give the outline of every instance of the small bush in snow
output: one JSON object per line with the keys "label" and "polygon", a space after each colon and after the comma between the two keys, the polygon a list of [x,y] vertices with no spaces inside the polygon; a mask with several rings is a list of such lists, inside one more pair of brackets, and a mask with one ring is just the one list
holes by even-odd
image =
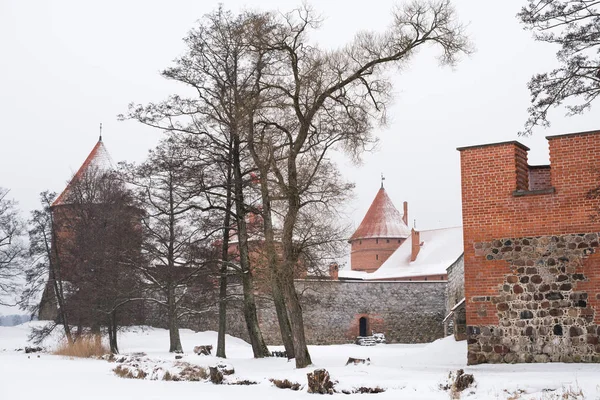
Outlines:
{"label": "small bush in snow", "polygon": [[131,379],[145,379],[148,373],[139,368],[129,367],[120,365],[113,369],[113,372],[118,376],[122,378]]}

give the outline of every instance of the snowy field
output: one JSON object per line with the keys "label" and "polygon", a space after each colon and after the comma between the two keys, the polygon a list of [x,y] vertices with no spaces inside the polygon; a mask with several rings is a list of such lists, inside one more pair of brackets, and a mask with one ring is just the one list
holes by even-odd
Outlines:
{"label": "snowy field", "polygon": [[[15,350],[25,347],[30,326],[37,322],[11,327],[0,327],[0,399],[25,399],[64,400],[65,392],[83,399],[193,399],[230,399],[313,398],[320,395],[308,394],[305,387],[299,391],[275,388],[268,379],[286,379],[306,385],[306,373],[318,368],[326,368],[337,383],[336,388],[349,390],[363,386],[385,388],[386,392],[378,394],[354,394],[350,397],[381,399],[449,399],[451,394],[439,386],[448,383],[448,373],[461,368],[475,376],[475,387],[466,390],[460,397],[466,399],[600,399],[600,365],[586,364],[530,364],[465,366],[466,342],[455,342],[451,337],[426,345],[378,345],[374,347],[363,347],[352,345],[310,346],[314,366],[300,370],[295,369],[293,363],[281,358],[253,360],[250,346],[243,340],[227,337],[227,362],[236,369],[231,379],[245,379],[258,383],[251,386],[215,385],[205,382],[178,382],[126,379],[117,377],[111,370],[117,365],[103,360],[87,359],[71,359],[46,353],[29,355]],[[174,362],[174,356],[165,351],[168,346],[168,332],[162,329],[135,327],[119,335],[121,353],[144,352],[151,359],[168,366]],[[216,347],[216,333],[182,330],[182,343],[186,353],[181,361],[207,366],[216,364],[219,360],[215,357],[194,355],[192,351],[193,346],[211,344]],[[349,357],[370,358],[371,365],[344,365]],[[58,338],[53,336],[43,345],[49,349],[56,345]],[[585,395],[573,397],[569,393],[581,392]],[[349,397],[341,392],[332,397]],[[271,350],[282,350],[274,346]]]}

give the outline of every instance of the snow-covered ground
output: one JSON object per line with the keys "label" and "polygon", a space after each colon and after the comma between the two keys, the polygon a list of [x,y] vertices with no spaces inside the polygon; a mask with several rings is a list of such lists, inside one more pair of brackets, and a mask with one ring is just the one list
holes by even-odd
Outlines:
{"label": "snow-covered ground", "polygon": [[[64,399],[66,393],[87,399],[157,399],[174,398],[255,399],[315,397],[304,389],[297,392],[274,387],[268,379],[285,379],[306,384],[306,374],[317,368],[326,368],[338,383],[336,389],[350,389],[365,386],[386,388],[386,393],[351,396],[371,396],[377,399],[448,399],[450,394],[439,387],[447,382],[449,372],[461,368],[474,375],[476,386],[461,394],[464,399],[600,399],[600,364],[530,364],[465,366],[466,343],[447,338],[427,345],[378,345],[374,347],[363,347],[352,345],[310,346],[314,366],[300,370],[295,369],[293,363],[281,358],[253,359],[250,346],[241,339],[227,337],[227,362],[235,368],[235,378],[259,382],[251,386],[218,385],[202,382],[179,382],[121,379],[112,372],[115,363],[92,359],[73,359],[42,353],[39,357],[14,350],[26,346],[30,327],[41,323],[31,322],[13,327],[0,327],[0,399]],[[119,335],[121,353],[144,352],[152,360],[174,361],[174,356],[165,351],[168,346],[168,332],[162,329],[135,327]],[[181,361],[207,366],[216,364],[219,360],[215,357],[199,356],[192,353],[193,346],[211,344],[216,347],[216,333],[182,330],[182,342],[186,353]],[[370,358],[371,365],[345,365],[348,357]],[[43,344],[48,348],[54,347],[59,339],[56,335]],[[584,397],[562,397],[565,392],[579,392],[583,390]],[[348,396],[335,393],[334,397]]]}

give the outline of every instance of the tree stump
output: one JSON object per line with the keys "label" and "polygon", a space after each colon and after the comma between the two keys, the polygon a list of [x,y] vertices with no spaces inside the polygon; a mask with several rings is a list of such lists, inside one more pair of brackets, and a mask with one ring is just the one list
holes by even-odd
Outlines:
{"label": "tree stump", "polygon": [[308,382],[308,393],[329,394],[334,394],[334,383],[330,380],[330,376],[328,372],[324,369],[319,369],[307,374]]}
{"label": "tree stump", "polygon": [[214,384],[222,384],[223,380],[223,373],[218,369],[219,368],[215,366],[213,367],[209,367],[210,375],[210,381]]}
{"label": "tree stump", "polygon": [[211,351],[213,347],[212,345],[204,345],[200,346],[195,346],[193,349],[194,353],[198,354],[199,355],[207,355],[207,356],[211,355]]}
{"label": "tree stump", "polygon": [[457,372],[456,380],[455,380],[453,389],[458,392],[461,392],[471,386],[474,382],[474,378],[472,374],[465,374],[463,369],[459,369]]}

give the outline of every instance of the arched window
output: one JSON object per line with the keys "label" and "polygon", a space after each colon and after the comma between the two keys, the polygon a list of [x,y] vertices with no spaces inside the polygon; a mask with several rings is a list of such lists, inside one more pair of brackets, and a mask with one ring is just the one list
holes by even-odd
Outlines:
{"label": "arched window", "polygon": [[363,337],[367,336],[367,318],[365,317],[361,317],[359,320],[359,336]]}

